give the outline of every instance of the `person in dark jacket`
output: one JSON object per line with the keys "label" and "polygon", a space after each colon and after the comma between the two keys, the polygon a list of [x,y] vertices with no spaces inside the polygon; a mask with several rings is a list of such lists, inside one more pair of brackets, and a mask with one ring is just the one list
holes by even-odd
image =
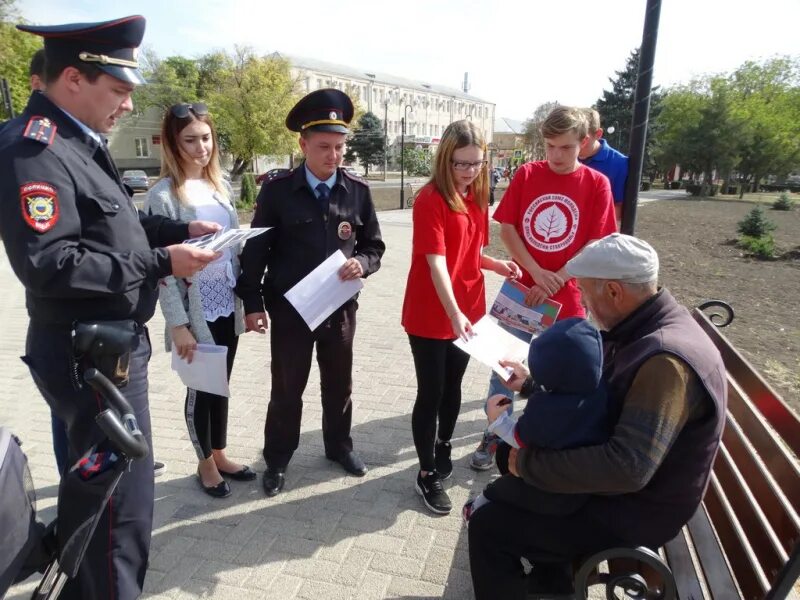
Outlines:
{"label": "person in dark jacket", "polygon": [[498,466],[503,476],[489,484],[483,493],[465,505],[463,515],[468,522],[473,513],[489,501],[504,503],[542,514],[566,515],[576,510],[589,498],[587,494],[565,494],[546,492],[508,473],[507,458],[509,448],[535,447],[554,450],[599,444],[607,440],[610,433],[608,401],[605,385],[602,381],[602,341],[600,332],[585,319],[573,317],[555,323],[532,341],[529,349],[528,362],[532,379],[520,395],[529,398],[523,413],[517,421],[505,410],[506,396],[497,394],[488,400],[487,413],[490,431],[504,440],[498,449]]}
{"label": "person in dark jacket", "polygon": [[246,330],[265,333],[271,319],[271,364],[272,386],[265,427],[264,458],[268,466],[261,483],[267,496],[275,496],[283,489],[287,465],[299,444],[303,393],[308,379],[314,347],[320,370],[323,417],[323,438],[326,457],[340,464],[346,472],[361,478],[368,471],[363,461],[354,451],[350,431],[352,419],[352,363],[357,304],[355,296],[347,301],[312,331],[283,295],[335,252],[342,251],[346,260],[338,272],[342,281],[363,278],[377,271],[385,248],[368,185],[363,180],[340,167],[353,108],[350,98],[338,89],[322,89],[311,93],[299,101],[287,116],[286,125],[292,131],[300,132],[300,146],[306,159],[298,168],[277,175],[262,183],[251,227],[273,227],[270,231],[247,242],[240,258],[242,270],[236,289],[244,304]]}
{"label": "person in dark jacket", "polygon": [[[600,444],[556,450],[531,446],[509,451],[508,472],[547,492],[591,495],[579,509],[567,515],[543,515],[493,502],[476,511],[469,523],[469,556],[476,599],[523,599],[531,588],[540,593],[572,592],[570,562],[579,557],[617,546],[645,546],[656,549],[674,537],[697,510],[706,490],[724,426],[727,396],[726,370],[718,350],[685,308],[678,304],[666,289],[657,287],[658,255],[644,240],[616,233],[590,243],[566,264],[567,274],[577,278],[585,304],[604,335],[604,379],[607,384],[612,431],[608,439]],[[531,385],[528,371],[522,364],[508,363],[515,369],[509,386],[517,391]],[[520,560],[523,556],[533,564],[532,579],[526,577]]]}
{"label": "person in dark jacket", "polygon": [[[136,333],[130,352],[128,383],[120,390],[133,408],[142,434],[150,444],[150,423],[147,390],[147,363],[151,352],[145,325],[155,311],[159,279],[168,275],[187,278],[217,256],[181,243],[185,239],[218,230],[218,226],[198,221],[189,224],[140,214],[127,194],[103,137],[125,113],[132,110],[131,94],[137,84],[145,82],[137,67],[136,52],[144,34],[145,18],[134,16],[113,21],[52,26],[18,26],[21,30],[45,37],[45,92],[33,92],[22,115],[10,121],[0,132],[0,233],[11,268],[25,288],[29,323],[24,361],[56,417],[66,424],[68,441],[67,469],[60,482],[57,533],[60,553],[76,554],[69,534],[78,530],[87,515],[100,509],[98,491],[123,463],[94,420],[103,406],[92,389],[75,378],[72,330],[76,323],[123,321]],[[140,596],[148,561],[154,497],[153,454],[131,464],[108,502],[81,562],[62,591],[60,598],[131,600]]]}

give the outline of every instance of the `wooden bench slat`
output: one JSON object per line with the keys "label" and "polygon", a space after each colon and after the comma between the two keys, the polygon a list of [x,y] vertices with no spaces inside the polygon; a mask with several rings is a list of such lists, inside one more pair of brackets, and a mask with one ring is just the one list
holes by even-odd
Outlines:
{"label": "wooden bench slat", "polygon": [[[729,504],[716,475],[712,474],[711,483],[706,494],[704,502],[708,515],[736,580],[746,600],[762,599],[769,586],[767,579],[756,558],[748,541]],[[709,569],[703,564],[704,574],[708,577]],[[700,563],[704,563],[706,559],[702,557]]]}
{"label": "wooden bench slat", "polygon": [[[674,575],[678,592],[678,599],[683,600],[705,600],[698,578],[686,537],[686,531],[682,530],[676,537],[664,546],[664,550],[667,562]],[[702,511],[702,506],[697,510]]]}
{"label": "wooden bench slat", "polygon": [[723,436],[723,443],[746,482],[756,500],[778,538],[785,552],[790,554],[800,536],[800,518],[797,513],[788,502],[785,496],[777,490],[777,485],[745,440],[745,434],[737,422],[729,414]]}
{"label": "wooden bench slat", "polygon": [[706,316],[700,309],[694,309],[693,316],[720,351],[727,370],[731,377],[739,383],[747,396],[751,398],[756,407],[791,449],[795,456],[800,457],[800,418],[788,406],[779,395],[748,362],[743,356]]}
{"label": "wooden bench slat", "polygon": [[732,414],[759,456],[776,482],[779,488],[787,498],[791,506],[800,506],[800,472],[794,458],[790,455],[785,446],[777,439],[755,407],[744,394],[744,390],[737,383],[729,377],[728,411]]}
{"label": "wooden bench slat", "polygon": [[687,528],[689,532],[702,569],[704,577],[712,597],[716,600],[720,600],[739,597],[739,592],[712,527],[705,507],[701,505],[687,524]]}
{"label": "wooden bench slat", "polygon": [[760,509],[756,500],[733,461],[727,449],[723,444],[720,449],[714,468],[714,472],[725,493],[728,502],[754,554],[764,572],[770,580],[774,579],[782,566],[788,559],[788,554],[784,551],[780,542]]}

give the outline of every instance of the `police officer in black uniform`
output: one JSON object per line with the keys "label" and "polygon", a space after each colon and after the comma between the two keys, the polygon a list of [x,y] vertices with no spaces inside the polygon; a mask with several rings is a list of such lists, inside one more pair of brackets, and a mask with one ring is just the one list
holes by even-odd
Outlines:
{"label": "police officer in black uniform", "polygon": [[[136,52],[144,34],[145,18],[134,16],[108,22],[44,27],[22,26],[18,29],[45,37],[45,93],[34,91],[22,116],[10,121],[0,132],[0,235],[13,270],[25,288],[30,321],[24,358],[36,383],[55,414],[66,424],[69,444],[68,467],[59,492],[58,521],[59,549],[63,557],[74,550],[65,538],[78,525],[80,513],[102,505],[97,492],[119,458],[93,420],[101,404],[93,391],[76,380],[71,332],[81,321],[125,322],[136,332],[130,350],[129,383],[120,390],[134,409],[141,431],[151,441],[146,372],[151,349],[144,324],[155,313],[158,279],[170,274],[188,278],[216,256],[181,243],[184,239],[218,230],[218,225],[201,222],[183,223],[141,214],[128,196],[102,136],[132,107],[130,96],[136,84],[145,83],[137,67]],[[75,577],[64,588],[61,598],[130,600],[140,595],[147,565],[153,510],[153,455],[131,464],[109,501]]]}
{"label": "police officer in black uniform", "polygon": [[235,291],[244,301],[247,330],[264,333],[271,317],[271,366],[272,384],[265,429],[264,457],[268,467],[263,479],[265,493],[272,497],[283,489],[286,468],[299,443],[303,392],[307,383],[314,346],[320,370],[323,417],[323,436],[326,456],[354,475],[363,477],[368,469],[354,451],[350,434],[352,415],[352,355],[357,305],[356,298],[349,300],[312,332],[285,297],[285,293],[338,249],[348,258],[338,273],[343,280],[365,277],[377,271],[385,248],[368,186],[363,180],[340,168],[353,109],[351,98],[337,89],[322,89],[305,96],[292,109],[286,119],[287,128],[300,133],[300,145],[306,159],[297,169],[275,176],[262,185],[252,226],[275,228],[248,241],[241,257],[242,273]]}

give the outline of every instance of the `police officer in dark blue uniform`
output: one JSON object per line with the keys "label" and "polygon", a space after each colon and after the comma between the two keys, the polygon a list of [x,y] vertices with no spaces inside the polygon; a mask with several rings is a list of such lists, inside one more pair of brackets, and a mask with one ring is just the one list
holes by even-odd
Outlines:
{"label": "police officer in dark blue uniform", "polygon": [[300,145],[306,159],[298,168],[275,176],[262,185],[252,226],[275,228],[248,241],[241,256],[242,273],[236,290],[244,302],[247,330],[264,333],[271,317],[271,393],[265,428],[264,458],[268,466],[263,478],[264,493],[272,497],[283,489],[286,468],[299,443],[303,394],[308,380],[314,346],[320,371],[323,415],[323,437],[326,457],[339,463],[348,473],[358,476],[366,475],[366,466],[354,451],[350,433],[352,417],[352,362],[357,303],[355,298],[349,300],[312,332],[284,295],[287,291],[336,251],[341,250],[347,258],[338,275],[344,280],[365,277],[377,271],[385,248],[368,186],[363,180],[340,168],[353,109],[351,98],[337,89],[322,89],[305,96],[290,112],[286,120],[287,129],[301,133]]}
{"label": "police officer in dark blue uniform", "polygon": [[[142,432],[151,441],[146,372],[151,349],[144,324],[155,313],[158,279],[170,274],[186,278],[215,258],[214,254],[179,243],[185,239],[217,230],[219,226],[203,222],[182,223],[139,213],[126,192],[103,138],[121,116],[132,109],[131,91],[143,81],[135,55],[146,27],[143,17],[134,16],[108,22],[44,27],[22,26],[18,29],[45,37],[45,92],[33,92],[23,115],[10,121],[0,132],[0,232],[11,267],[26,289],[26,302],[30,319],[25,358],[35,382],[55,414],[66,424],[69,444],[68,467],[59,492],[58,521],[59,550],[63,557],[73,550],[65,537],[77,527],[80,511],[102,506],[97,492],[119,458],[94,421],[100,404],[92,389],[76,380],[71,333],[82,321],[126,323],[134,333],[130,347],[129,382],[120,390],[134,409]],[[63,598],[129,600],[140,596],[147,565],[153,509],[153,455],[132,464],[109,501],[81,563],[61,594]]]}

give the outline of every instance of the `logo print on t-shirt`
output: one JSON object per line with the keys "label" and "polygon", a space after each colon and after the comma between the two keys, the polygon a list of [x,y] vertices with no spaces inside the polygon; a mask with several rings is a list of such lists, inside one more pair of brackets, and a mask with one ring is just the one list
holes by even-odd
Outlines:
{"label": "logo print on t-shirt", "polygon": [[523,232],[529,245],[544,252],[557,252],[566,248],[574,241],[579,221],[579,214],[578,207],[569,197],[558,194],[544,194],[533,201],[523,215]]}

